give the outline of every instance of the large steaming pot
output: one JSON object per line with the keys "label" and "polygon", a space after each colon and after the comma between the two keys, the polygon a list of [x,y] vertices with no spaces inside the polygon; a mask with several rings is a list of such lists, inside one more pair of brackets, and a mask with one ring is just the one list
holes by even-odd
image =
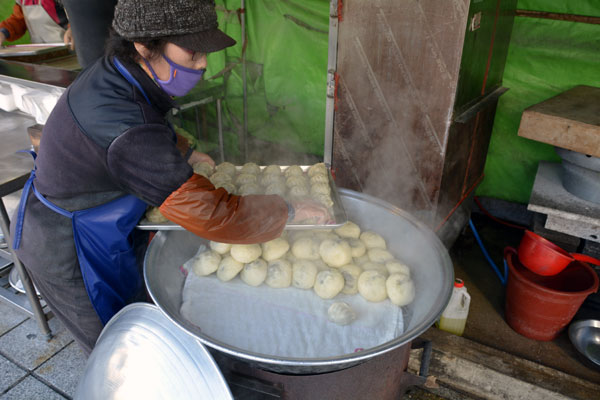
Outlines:
{"label": "large steaming pot", "polygon": [[454,278],[453,267],[447,251],[441,242],[433,232],[409,214],[379,199],[361,193],[342,189],[340,195],[349,219],[359,224],[363,230],[370,229],[380,233],[388,241],[388,248],[411,266],[413,279],[416,287],[416,297],[412,304],[404,308],[404,333],[399,337],[363,351],[334,357],[305,359],[282,357],[272,354],[259,354],[229,345],[214,337],[206,336],[199,327],[187,321],[180,313],[185,276],[180,272],[180,266],[194,255],[201,244],[207,241],[187,231],[161,231],[153,239],[147,251],[144,263],[144,275],[147,288],[155,304],[178,326],[201,341],[205,345],[259,368],[279,373],[302,374],[314,374],[335,371],[350,367],[407,344],[430,327],[443,311],[450,297]]}

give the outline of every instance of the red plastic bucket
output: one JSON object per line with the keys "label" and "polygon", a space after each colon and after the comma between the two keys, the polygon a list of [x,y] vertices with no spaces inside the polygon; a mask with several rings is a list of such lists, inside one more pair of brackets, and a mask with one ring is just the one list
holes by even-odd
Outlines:
{"label": "red plastic bucket", "polygon": [[553,340],[571,320],[587,296],[597,291],[599,284],[598,276],[590,266],[583,262],[575,261],[570,264],[558,274],[550,276],[543,276],[534,273],[522,265],[514,248],[508,247],[503,251],[509,268],[508,279],[506,289],[505,316],[507,322],[511,328],[522,335],[535,340],[546,341]]}

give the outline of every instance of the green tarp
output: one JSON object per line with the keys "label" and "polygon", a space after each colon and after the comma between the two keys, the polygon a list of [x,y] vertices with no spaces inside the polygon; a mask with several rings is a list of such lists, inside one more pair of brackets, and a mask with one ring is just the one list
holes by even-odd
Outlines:
{"label": "green tarp", "polygon": [[[249,43],[247,52],[249,85],[249,132],[253,136],[271,141],[288,141],[298,150],[322,155],[327,55],[328,1],[266,0],[247,2],[248,32]],[[516,17],[505,70],[503,85],[511,89],[501,97],[498,107],[485,170],[485,177],[476,194],[524,203],[528,202],[539,160],[559,161],[552,146],[519,137],[517,133],[522,112],[526,108],[580,84],[600,86],[600,25],[524,17]],[[592,16],[600,16],[600,0],[563,1],[559,0],[520,0],[517,9]],[[238,65],[232,71],[227,82],[228,127],[232,133],[241,130],[241,70]],[[221,23],[229,34],[239,39],[239,23],[236,15],[221,13]],[[223,55],[215,55],[211,58],[211,71],[220,70],[224,65]],[[227,63],[239,62],[240,47],[226,51]],[[226,0],[218,3],[230,10],[238,8],[239,2]],[[235,136],[230,133],[229,142],[235,144]]]}
{"label": "green tarp", "polygon": [[[247,38],[246,58],[248,101],[248,133],[251,137],[285,144],[300,152],[322,155],[324,135],[329,2],[325,0],[263,0],[246,2]],[[551,146],[516,136],[523,109],[580,84],[600,86],[600,25],[516,16],[502,85],[510,89],[499,101],[483,180],[476,194],[524,203],[528,202],[539,160],[559,160]],[[238,154],[238,141],[243,125],[241,44],[210,56],[207,77],[222,74],[210,82],[225,83],[224,117],[226,154],[230,157]],[[600,17],[600,0],[519,0],[519,9]],[[241,43],[240,0],[216,0],[220,27]],[[199,146],[205,151],[215,148],[217,140],[215,109],[212,103],[204,107],[208,123],[200,135],[203,140]],[[196,125],[195,116],[190,111],[183,113],[188,122],[182,126],[191,132]],[[12,0],[0,0],[2,16],[7,16],[14,4]]]}
{"label": "green tarp", "polygon": [[[267,141],[282,143],[296,151],[322,155],[324,142],[327,56],[329,21],[329,2],[325,0],[262,0],[258,1],[246,1],[247,38],[246,57],[248,131],[250,136]],[[243,127],[241,45],[240,0],[216,0],[220,28],[238,41],[238,45],[221,52],[208,55],[209,66],[206,76],[211,77],[227,68],[216,82],[225,82],[226,94],[224,104],[225,144],[227,157],[235,156],[238,152],[238,137]],[[200,133],[202,150],[214,149],[217,142],[217,131],[214,102],[204,107],[208,123],[205,131]],[[186,121],[181,126],[195,136],[196,121],[194,112],[188,111],[183,114]],[[5,18],[11,13],[14,0],[0,0],[0,17]],[[202,97],[201,88],[196,95]],[[27,42],[29,38],[24,38],[21,42]]]}
{"label": "green tarp", "polygon": [[[600,25],[525,17],[516,17],[511,39],[502,85],[510,89],[500,99],[494,124],[485,170],[485,178],[477,190],[477,194],[523,203],[528,203],[539,160],[560,161],[552,146],[517,136],[522,111],[526,108],[556,95],[577,85],[600,86]],[[560,0],[522,0],[518,2],[518,9],[600,17],[600,2],[596,0],[580,0],[567,2]]]}
{"label": "green tarp", "polygon": [[[246,1],[247,35],[246,61],[248,133],[253,137],[267,141],[283,143],[296,151],[322,155],[324,143],[327,57],[329,21],[329,2],[321,0],[264,0],[260,1]],[[243,93],[241,55],[242,45],[237,45],[225,51],[209,55],[208,77],[216,74],[224,68],[230,69],[225,73],[226,95],[224,118],[227,130],[226,138],[227,154],[237,151],[237,138],[242,129],[243,117]],[[238,16],[240,0],[217,0],[217,6],[220,28],[241,43],[241,28]],[[212,124],[209,136],[214,142],[216,137],[216,127]],[[211,107],[208,112],[215,113]]]}

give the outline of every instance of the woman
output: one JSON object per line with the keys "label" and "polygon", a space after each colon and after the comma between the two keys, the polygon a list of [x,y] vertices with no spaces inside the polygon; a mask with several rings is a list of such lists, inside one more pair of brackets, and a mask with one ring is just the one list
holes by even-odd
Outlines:
{"label": "woman", "polygon": [[159,206],[165,216],[189,230],[210,240],[234,243],[259,243],[279,236],[289,218],[302,219],[310,215],[325,220],[327,214],[323,208],[309,203],[291,207],[279,196],[235,196],[215,187],[204,177],[194,174],[190,164],[199,161],[214,163],[209,156],[183,148],[165,118],[167,112],[176,105],[171,97],[184,95],[200,80],[206,66],[206,54],[232,46],[236,42],[219,30],[213,0],[118,0],[113,21],[114,32],[108,44],[106,56],[83,71],[58,101],[44,128],[35,170],[25,187],[19,208],[11,227],[16,251],[45,301],[73,335],[86,354],[90,353],[104,324],[125,304],[145,298],[140,272],[143,253],[147,238],[134,228],[148,205]]}

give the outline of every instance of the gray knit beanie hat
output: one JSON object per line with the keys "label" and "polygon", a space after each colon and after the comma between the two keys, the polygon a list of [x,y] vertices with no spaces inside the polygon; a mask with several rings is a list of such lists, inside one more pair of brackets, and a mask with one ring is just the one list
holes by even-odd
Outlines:
{"label": "gray knit beanie hat", "polygon": [[214,0],[118,0],[115,10],[112,26],[119,35],[129,40],[156,38],[164,39],[186,49],[206,53],[218,51],[235,44],[235,40],[219,30]]}

